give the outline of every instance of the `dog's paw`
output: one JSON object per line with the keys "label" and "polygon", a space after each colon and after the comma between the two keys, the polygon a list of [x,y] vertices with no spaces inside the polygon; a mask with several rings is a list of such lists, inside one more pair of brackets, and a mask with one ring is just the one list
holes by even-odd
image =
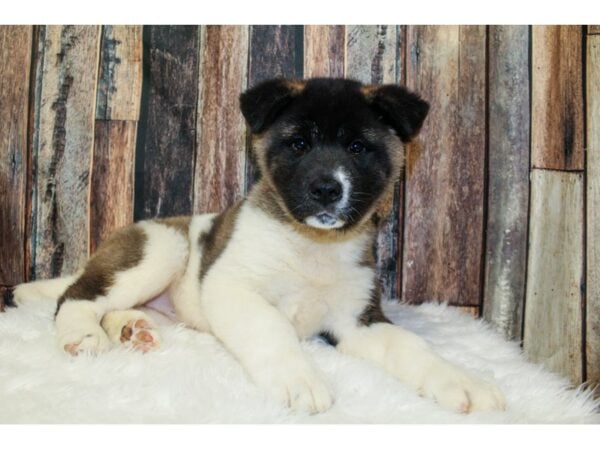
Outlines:
{"label": "dog's paw", "polygon": [[121,328],[120,342],[125,344],[127,346],[144,353],[160,346],[160,340],[158,334],[153,328],[150,322],[144,319],[131,319]]}
{"label": "dog's paw", "polygon": [[85,353],[92,354],[96,354],[108,351],[111,347],[111,343],[103,329],[99,326],[84,331],[82,330],[70,332],[65,334],[59,339],[60,347],[66,352],[74,356]]}
{"label": "dog's paw", "polygon": [[441,368],[433,369],[425,379],[420,391],[424,396],[435,399],[441,406],[464,414],[477,411],[490,411],[506,409],[506,403],[503,395],[495,385],[482,381],[452,366],[444,364]]}
{"label": "dog's paw", "polygon": [[282,368],[269,370],[269,375],[264,377],[259,381],[259,385],[269,393],[271,397],[276,399],[294,411],[307,412],[311,414],[315,414],[323,412],[329,409],[333,403],[333,397],[330,388],[316,371],[309,366],[294,370]]}

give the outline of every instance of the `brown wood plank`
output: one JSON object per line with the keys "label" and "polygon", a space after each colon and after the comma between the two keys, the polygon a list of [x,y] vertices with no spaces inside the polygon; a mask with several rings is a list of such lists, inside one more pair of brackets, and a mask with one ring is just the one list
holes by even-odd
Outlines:
{"label": "brown wood plank", "polygon": [[481,289],[481,269],[483,234],[483,204],[485,148],[485,64],[486,30],[484,26],[409,26],[407,30],[407,85],[431,102],[431,111],[421,132],[422,149],[417,159],[411,156],[417,147],[411,146],[407,156],[412,165],[406,176],[406,208],[403,265],[403,300],[415,303],[431,300],[444,301],[466,306],[478,306]]}
{"label": "brown wood plank", "polygon": [[600,25],[588,25],[587,30],[588,34],[600,34]]}
{"label": "brown wood plank", "polygon": [[532,130],[531,142],[532,150],[532,167],[539,168],[566,170],[583,170],[584,143],[583,138],[583,104],[582,26],[534,26],[532,34],[532,121],[535,125]]}
{"label": "brown wood plank", "polygon": [[[264,80],[277,77],[296,78],[302,78],[303,74],[303,26],[296,26],[255,25],[250,27],[250,41],[248,69],[248,86],[253,86]],[[250,188],[260,177],[260,173],[250,150],[250,142],[248,142],[248,148],[246,160],[246,173],[245,188],[247,193]]]}
{"label": "brown wood plank", "polygon": [[600,34],[587,37],[587,87],[586,91],[587,107],[587,238],[586,247],[587,251],[586,312],[586,338],[587,380],[590,384],[600,386],[600,92],[598,88],[600,84]]}
{"label": "brown wood plank", "polygon": [[88,257],[90,172],[93,151],[94,117],[99,54],[100,26],[49,26],[44,29],[43,69],[39,99],[36,104],[39,128],[33,143],[35,174],[34,194],[35,202],[31,205],[35,210],[33,261],[36,277],[51,277],[76,271]]}
{"label": "brown wood plank", "polygon": [[0,159],[0,284],[13,285],[24,281],[25,265],[24,248],[28,235],[25,225],[26,203],[26,188],[28,165],[28,151],[27,146],[28,122],[29,82],[32,42],[32,26],[0,26],[0,106]]}
{"label": "brown wood plank", "polygon": [[[345,75],[350,78],[356,79],[364,83],[380,84],[385,83],[396,83],[400,81],[399,61],[397,59],[399,40],[396,26],[365,26],[347,25],[346,30],[346,62]],[[390,200],[389,209],[380,220],[380,229],[375,247],[379,282],[383,298],[399,298],[399,256],[401,229],[401,187],[398,181],[394,194]]]}
{"label": "brown wood plank", "polygon": [[194,159],[195,149],[196,110],[198,101],[198,66],[199,26],[145,26],[143,31],[145,78],[143,82],[142,102],[136,149],[136,167],[134,216],[136,220],[147,218],[188,214],[192,213]]}
{"label": "brown wood plank", "polygon": [[304,42],[304,75],[306,78],[311,77],[344,77],[345,26],[341,25],[305,25]]}
{"label": "brown wood plank", "polygon": [[90,251],[94,252],[97,247],[108,235],[113,230],[133,222],[134,161],[137,121],[108,121],[96,120],[95,127],[95,138],[92,179],[92,194],[90,220],[93,225],[90,231]]}
{"label": "brown wood plank", "polygon": [[239,95],[247,86],[248,26],[207,26],[202,28],[201,46],[200,91],[198,106],[198,125],[197,154],[195,167],[194,198],[194,212],[216,212],[222,210],[242,197],[244,190],[246,131],[244,120],[239,108]]}
{"label": "brown wood plank", "polygon": [[101,59],[97,99],[96,118],[103,120],[138,120],[139,114],[142,77],[142,26],[119,26],[105,25],[102,30]]}
{"label": "brown wood plank", "polygon": [[531,193],[529,246],[523,347],[526,354],[533,361],[543,363],[547,368],[567,376],[575,383],[582,383],[582,294],[583,270],[583,173],[564,172],[533,169],[531,176]]}
{"label": "brown wood plank", "polygon": [[487,213],[483,315],[489,321],[507,338],[520,340],[522,336],[522,323],[527,251],[527,233],[529,186],[529,126],[530,120],[529,97],[529,26],[490,26],[488,48],[489,52],[488,73],[489,98],[488,107],[489,150],[488,163],[488,209]]}

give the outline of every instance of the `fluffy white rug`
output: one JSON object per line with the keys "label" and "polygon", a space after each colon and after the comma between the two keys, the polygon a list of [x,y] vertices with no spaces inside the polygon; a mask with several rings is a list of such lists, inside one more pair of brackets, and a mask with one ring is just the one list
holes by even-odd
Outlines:
{"label": "fluffy white rug", "polygon": [[334,349],[317,340],[302,344],[328,378],[334,390],[336,402],[329,412],[313,416],[292,413],[266,398],[246,377],[240,366],[213,337],[174,325],[161,327],[163,345],[160,350],[144,354],[118,349],[97,357],[84,356],[72,359],[59,351],[55,342],[52,318],[53,306],[48,304],[22,306],[0,315],[0,423],[600,423],[598,403],[593,401],[589,392],[570,389],[566,380],[524,360],[517,344],[504,341],[483,322],[444,305],[428,304],[420,306],[386,305],[387,314],[396,322],[426,338],[440,354],[487,379],[495,378],[507,397],[508,409],[502,412],[462,415],[444,410],[429,400],[423,399],[380,369],[366,362],[340,354]]}

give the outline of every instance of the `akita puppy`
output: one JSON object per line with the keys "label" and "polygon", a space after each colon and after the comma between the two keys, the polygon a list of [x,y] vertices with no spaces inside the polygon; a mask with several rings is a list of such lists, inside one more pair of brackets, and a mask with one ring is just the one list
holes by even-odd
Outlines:
{"label": "akita puppy", "polygon": [[254,382],[291,408],[315,413],[327,410],[334,400],[326,381],[299,344],[300,340],[322,334],[343,353],[370,360],[441,405],[462,412],[505,408],[503,397],[495,386],[479,380],[435,354],[421,338],[389,322],[381,310],[372,251],[376,228],[376,211],[388,200],[403,165],[404,145],[417,135],[430,107],[419,96],[398,85],[365,85],[345,79],[274,80],[264,82],[240,95],[241,109],[253,136],[253,149],[262,176],[247,198],[221,213],[142,221],[119,230],[103,243],[79,274],[72,277],[20,285],[15,291],[15,301],[46,294],[57,299],[56,326],[60,348],[75,355],[81,352],[101,352],[124,343],[146,352],[160,343],[150,315],[136,307],[166,293],[173,304],[177,320],[200,331],[211,333],[238,359]]}

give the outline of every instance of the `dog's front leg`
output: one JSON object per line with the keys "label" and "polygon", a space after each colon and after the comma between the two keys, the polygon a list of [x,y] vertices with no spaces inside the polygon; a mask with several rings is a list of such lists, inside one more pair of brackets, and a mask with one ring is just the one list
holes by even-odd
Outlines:
{"label": "dog's front leg", "polygon": [[301,348],[297,335],[292,325],[279,311],[260,296],[248,289],[237,286],[235,282],[230,281],[222,283],[213,282],[204,288],[202,304],[212,332],[239,360],[255,383],[276,398],[293,409],[316,413],[327,410],[333,404],[329,388],[305,353]]}
{"label": "dog's front leg", "polygon": [[503,396],[495,386],[481,381],[445,360],[433,352],[422,338],[395,325],[387,323],[374,323],[368,326],[352,326],[339,335],[338,349],[343,352],[375,362],[407,384],[413,387],[423,396],[434,399],[442,406],[464,413],[473,411],[496,410],[505,408]]}

